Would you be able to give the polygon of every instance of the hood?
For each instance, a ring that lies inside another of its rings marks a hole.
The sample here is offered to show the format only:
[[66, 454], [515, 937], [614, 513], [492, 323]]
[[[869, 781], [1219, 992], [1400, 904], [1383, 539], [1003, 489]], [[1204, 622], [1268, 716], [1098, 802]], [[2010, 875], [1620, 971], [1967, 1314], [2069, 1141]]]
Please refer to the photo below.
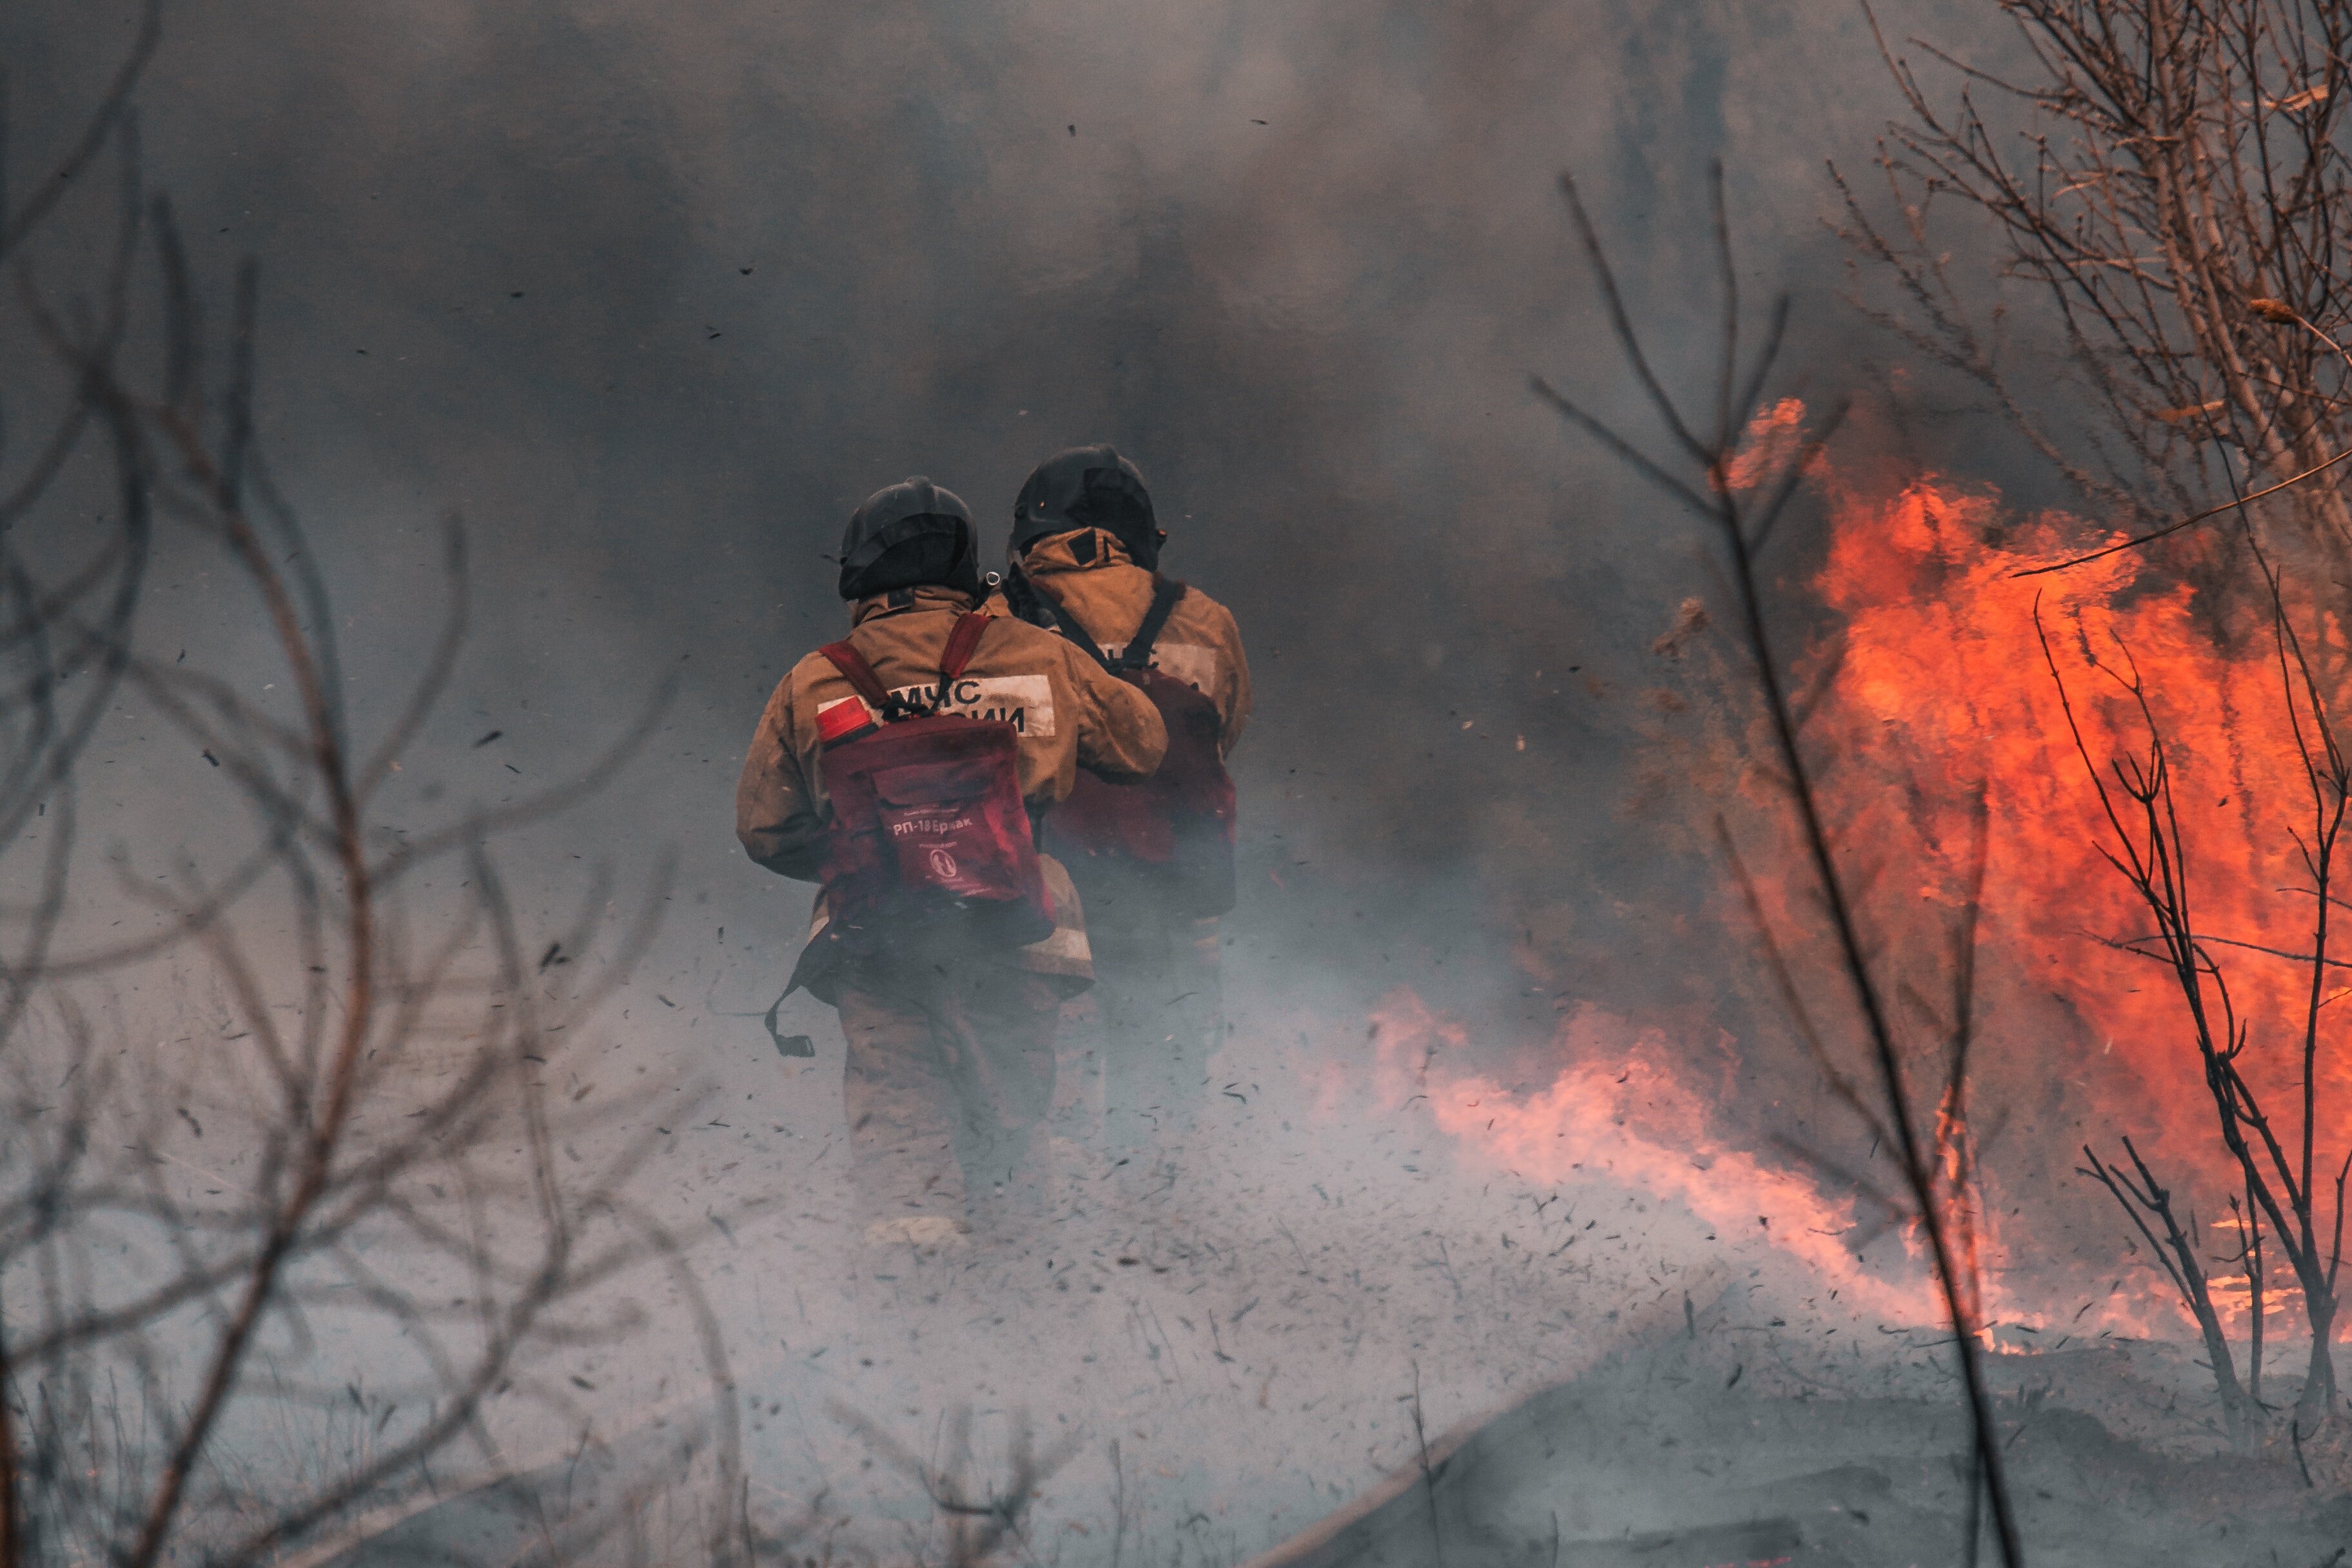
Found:
[[1032, 575], [1048, 575], [1070, 572], [1097, 570], [1106, 566], [1134, 563], [1125, 544], [1107, 529], [1088, 528], [1040, 537], [1029, 545], [1019, 560], [1023, 570]]
[[1150, 571], [1156, 568], [1161, 534], [1139, 468], [1107, 445], [1067, 449], [1042, 462], [1025, 480], [1016, 503], [1007, 552], [1015, 557], [1024, 554], [1034, 541], [1054, 534], [1091, 528], [1108, 531], [1118, 540], [1134, 563]]
[[977, 592], [966, 593], [958, 588], [940, 584], [929, 584], [899, 589], [858, 599], [852, 606], [851, 626], [856, 626], [871, 618], [919, 610], [949, 610], [959, 614], [979, 607], [982, 599]]

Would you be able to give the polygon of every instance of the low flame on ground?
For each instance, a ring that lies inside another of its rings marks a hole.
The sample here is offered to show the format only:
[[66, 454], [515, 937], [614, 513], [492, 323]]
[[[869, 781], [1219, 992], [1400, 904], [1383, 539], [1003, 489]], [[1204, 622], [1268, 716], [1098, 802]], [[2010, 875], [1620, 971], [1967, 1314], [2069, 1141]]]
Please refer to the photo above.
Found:
[[1549, 1087], [1517, 1093], [1488, 1076], [1459, 1073], [1453, 1064], [1468, 1042], [1462, 1027], [1433, 1015], [1412, 990], [1399, 986], [1372, 1013], [1377, 1049], [1374, 1084], [1383, 1101], [1400, 1105], [1423, 1094], [1435, 1124], [1478, 1160], [1541, 1187], [1596, 1180], [1684, 1207], [1735, 1247], [1759, 1242], [1798, 1261], [1853, 1310], [1903, 1324], [1933, 1323], [1940, 1311], [1909, 1260], [1899, 1269], [1908, 1283], [1892, 1283], [1865, 1269], [1849, 1244], [1860, 1228], [1854, 1198], [1831, 1195], [1812, 1180], [1717, 1137], [1707, 1110], [1711, 1097], [1690, 1082], [1678, 1053], [1661, 1030], [1637, 1030], [1593, 1005], [1581, 1005], [1563, 1020], [1554, 1042], [1561, 1068]]

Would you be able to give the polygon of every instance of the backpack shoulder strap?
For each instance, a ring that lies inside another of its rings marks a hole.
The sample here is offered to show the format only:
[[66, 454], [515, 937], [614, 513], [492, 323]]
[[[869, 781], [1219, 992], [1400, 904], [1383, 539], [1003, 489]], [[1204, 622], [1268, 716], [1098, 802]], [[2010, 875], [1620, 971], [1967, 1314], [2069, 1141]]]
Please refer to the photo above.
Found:
[[[851, 641], [845, 639], [822, 647], [819, 652], [832, 663], [858, 694], [887, 721], [919, 711], [887, 690], [871, 666]], [[937, 713], [947, 700], [950, 685], [962, 673], [992, 616], [984, 611], [974, 610], [961, 616], [950, 634], [942, 654], [940, 679], [928, 711]]]
[[951, 630], [941, 657], [940, 697], [944, 701], [947, 685], [961, 675], [987, 626], [993, 617], [987, 611], [975, 609], [963, 615]]
[[845, 639], [822, 647], [819, 651], [841, 673], [861, 698], [886, 718], [890, 717], [900, 705], [884, 686], [871, 666], [850, 640]]
[[1110, 662], [1087, 629], [1048, 589], [1024, 574], [1030, 592], [1041, 608], [1046, 611], [1063, 636], [1096, 662], [1108, 668]]
[[1155, 575], [1153, 595], [1145, 616], [1137, 631], [1127, 644], [1118, 661], [1118, 668], [1132, 670], [1149, 668], [1153, 647], [1175, 605], [1187, 592], [1186, 585], [1178, 581]]
[[1008, 608], [1014, 618], [1047, 629], [1054, 629], [1053, 618], [1034, 582], [1017, 562], [1010, 564], [1003, 583], [1003, 590]]

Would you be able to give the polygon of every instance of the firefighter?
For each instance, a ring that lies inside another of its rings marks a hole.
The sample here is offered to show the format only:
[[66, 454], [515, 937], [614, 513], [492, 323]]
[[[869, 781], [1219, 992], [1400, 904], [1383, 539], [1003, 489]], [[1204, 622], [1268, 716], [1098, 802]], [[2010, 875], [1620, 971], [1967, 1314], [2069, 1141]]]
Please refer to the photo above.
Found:
[[1160, 1164], [1193, 1129], [1209, 1055], [1223, 1033], [1217, 917], [1233, 904], [1232, 789], [1223, 767], [1250, 713], [1249, 671], [1233, 615], [1206, 594], [1158, 574], [1161, 531], [1139, 468], [1106, 445], [1065, 450], [1038, 466], [1020, 490], [1009, 546], [1006, 603], [1014, 614], [1060, 631], [1090, 656], [1152, 691], [1171, 731], [1168, 762], [1151, 784], [1126, 790], [1083, 779], [1069, 808], [1046, 824], [1046, 841], [1068, 868], [1087, 905], [1097, 985], [1066, 1011], [1097, 1052], [1104, 1081], [1106, 1145], [1125, 1157], [1150, 1149]]
[[1058, 1006], [1092, 982], [1079, 903], [1062, 868], [1033, 846], [1034, 816], [1067, 795], [1081, 765], [1120, 778], [1150, 773], [1160, 761], [1166, 732], [1151, 701], [1052, 633], [982, 611], [976, 525], [961, 499], [917, 477], [876, 493], [852, 514], [841, 550], [839, 593], [852, 605], [849, 637], [800, 660], [768, 701], [738, 782], [737, 836], [751, 860], [784, 876], [823, 883], [793, 982], [836, 1007], [846, 1043], [844, 1089], [855, 1180], [870, 1244], [950, 1245], [975, 1226], [1001, 1237], [1039, 1219], [1051, 1196], [1042, 1122], [1052, 1104]]

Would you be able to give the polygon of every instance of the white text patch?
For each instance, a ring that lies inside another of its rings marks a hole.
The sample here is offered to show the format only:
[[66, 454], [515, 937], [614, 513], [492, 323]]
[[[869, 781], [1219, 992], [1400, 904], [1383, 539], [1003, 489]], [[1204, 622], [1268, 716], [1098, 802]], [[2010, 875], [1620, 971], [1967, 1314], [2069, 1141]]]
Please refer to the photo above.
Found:
[[[952, 682], [940, 712], [987, 721], [1009, 722], [1022, 736], [1049, 738], [1056, 734], [1051, 684], [1046, 675], [961, 678]], [[893, 688], [893, 695], [911, 703], [927, 707], [932, 699], [935, 686], [928, 683]]]

